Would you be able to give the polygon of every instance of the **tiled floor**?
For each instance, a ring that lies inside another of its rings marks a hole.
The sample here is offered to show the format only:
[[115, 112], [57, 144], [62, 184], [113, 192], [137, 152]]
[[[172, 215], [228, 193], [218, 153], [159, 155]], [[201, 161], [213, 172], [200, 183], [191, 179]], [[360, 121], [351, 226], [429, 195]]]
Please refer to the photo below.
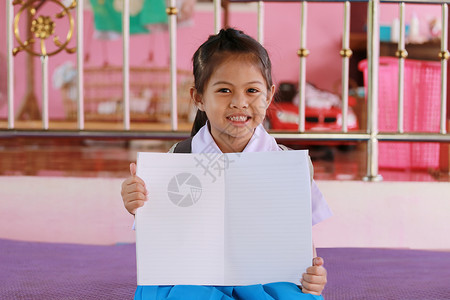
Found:
[[[129, 162], [135, 161], [137, 151], [143, 151], [166, 152], [175, 141], [137, 140], [130, 141], [112, 140], [107, 141], [102, 140], [69, 139], [63, 138], [9, 138], [0, 140], [0, 176], [59, 176], [82, 177], [103, 177], [124, 178], [128, 176]], [[366, 158], [365, 145], [362, 143], [344, 149], [334, 146], [288, 145], [297, 149], [309, 149], [315, 169], [315, 179], [322, 180], [361, 180], [366, 174]], [[380, 168], [379, 172], [385, 181], [450, 181], [449, 175], [436, 169], [408, 170], [389, 170]]]

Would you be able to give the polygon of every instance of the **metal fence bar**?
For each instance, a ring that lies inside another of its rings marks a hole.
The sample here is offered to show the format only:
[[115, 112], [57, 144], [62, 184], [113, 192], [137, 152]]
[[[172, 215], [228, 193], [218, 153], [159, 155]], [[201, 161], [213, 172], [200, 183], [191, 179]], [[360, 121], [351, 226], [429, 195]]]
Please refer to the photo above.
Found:
[[14, 9], [11, 0], [5, 1], [6, 5], [6, 18], [7, 40], [7, 92], [8, 114], [8, 129], [13, 129], [15, 125], [14, 123], [15, 119], [14, 110], [14, 72], [13, 49], [13, 34], [14, 30], [13, 27], [14, 13]]
[[404, 80], [404, 74], [405, 58], [407, 57], [407, 53], [405, 49], [405, 19], [404, 14], [405, 4], [400, 2], [399, 7], [399, 36], [397, 56], [399, 60], [398, 87], [398, 117], [397, 122], [398, 120], [397, 126], [399, 134], [404, 132], [404, 85], [405, 87]]
[[384, 132], [377, 135], [378, 140], [383, 141], [399, 141], [399, 142], [403, 141], [422, 142], [450, 142], [450, 135], [445, 135], [438, 133], [405, 133], [401, 134], [395, 133], [384, 133]]
[[[320, 132], [312, 133], [303, 133], [281, 132], [272, 132], [271, 135], [278, 140], [300, 140], [323, 141], [335, 140], [336, 141], [357, 141], [366, 142], [370, 141], [371, 137], [370, 133], [358, 133], [354, 132], [342, 133], [343, 132], [329, 133]], [[379, 133], [376, 138], [381, 141], [391, 141], [404, 142], [408, 141], [423, 142], [450, 142], [450, 135], [444, 135], [437, 133], [406, 133], [400, 134], [394, 132], [390, 133]]]
[[[147, 139], [170, 140], [180, 140], [189, 137], [189, 132], [171, 131], [144, 131], [128, 130], [130, 131], [118, 130], [103, 131], [97, 130], [86, 130], [82, 131], [76, 130], [50, 130], [46, 131], [38, 130], [26, 130], [14, 129], [12, 130], [4, 130], [0, 131], [0, 138], [24, 137], [53, 138], [87, 138], [110, 139], [116, 138], [119, 139]], [[334, 133], [310, 133], [278, 132], [274, 132], [270, 134], [278, 140], [283, 141], [283, 140], [320, 141], [327, 141], [331, 140], [338, 141], [356, 141], [365, 142], [370, 140], [370, 134], [366, 133], [344, 133], [340, 132]], [[377, 137], [381, 141], [414, 142], [431, 142], [450, 143], [450, 135], [445, 135], [438, 133], [408, 133], [400, 134], [392, 132], [393, 133], [379, 133]]]
[[306, 47], [307, 22], [307, 3], [305, 0], [301, 5], [301, 18], [300, 41], [300, 48], [298, 51], [298, 56], [300, 57], [299, 78], [299, 115], [298, 124], [299, 122], [298, 131], [301, 132], [305, 132], [305, 113], [306, 99], [305, 95], [306, 79], [306, 58], [309, 53]]
[[263, 1], [259, 1], [258, 4], [258, 14], [257, 12], [258, 18], [257, 20], [258, 24], [258, 32], [257, 34], [259, 43], [262, 45], [264, 44], [264, 3]]
[[122, 25], [123, 51], [123, 115], [123, 122], [124, 130], [130, 130], [130, 75], [129, 47], [130, 38], [129, 7], [130, 0], [123, 0]]
[[217, 33], [219, 32], [222, 26], [221, 24], [222, 20], [221, 15], [221, 0], [214, 0], [214, 32]]
[[344, 19], [342, 43], [342, 48], [341, 52], [342, 60], [342, 85], [341, 89], [342, 115], [342, 132], [348, 132], [348, 105], [349, 83], [349, 59], [351, 55], [351, 50], [349, 49], [350, 31], [350, 2], [344, 2]]
[[84, 43], [83, 39], [84, 35], [84, 26], [83, 28], [84, 18], [83, 14], [84, 6], [84, 1], [78, 1], [77, 4], [77, 96], [77, 124], [79, 130], [84, 130], [84, 92], [84, 59], [83, 61], [84, 53]]
[[48, 86], [48, 56], [46, 55], [41, 55], [40, 59], [41, 59], [42, 81], [42, 126], [44, 130], [50, 129], [49, 128], [49, 107]]
[[442, 23], [441, 46], [441, 91], [440, 119], [440, 133], [445, 135], [446, 131], [446, 115], [447, 107], [446, 103], [447, 99], [447, 71], [448, 65], [447, 61], [449, 58], [449, 53], [447, 48], [448, 46], [448, 4], [442, 4]]
[[379, 58], [379, 0], [370, 0], [368, 4], [368, 14], [367, 18], [368, 38], [367, 52], [368, 60], [368, 94], [367, 98], [368, 102], [368, 106], [367, 110], [368, 114], [368, 131], [370, 138], [367, 143], [367, 173], [364, 180], [373, 181], [380, 180], [381, 178], [378, 173], [378, 141], [377, 137], [378, 131], [378, 80]]
[[171, 127], [174, 132], [178, 129], [177, 95], [177, 54], [176, 50], [177, 46], [177, 22], [176, 17], [177, 15], [176, 0], [169, 0], [169, 6], [167, 9], [168, 19], [169, 25], [170, 47], [170, 89], [171, 111]]

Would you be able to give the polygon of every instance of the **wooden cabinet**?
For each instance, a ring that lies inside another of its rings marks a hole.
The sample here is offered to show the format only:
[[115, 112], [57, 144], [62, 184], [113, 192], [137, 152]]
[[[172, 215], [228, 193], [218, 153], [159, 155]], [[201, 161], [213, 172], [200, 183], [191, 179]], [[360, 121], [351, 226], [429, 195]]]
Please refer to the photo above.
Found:
[[[436, 61], [440, 60], [438, 55], [440, 51], [440, 40], [436, 41], [429, 41], [422, 44], [413, 44], [409, 43], [405, 45], [405, 48], [408, 53], [408, 59], [429, 60]], [[398, 48], [398, 44], [390, 42], [380, 42], [380, 56], [391, 56], [395, 57], [395, 54]]]
[[[431, 40], [421, 44], [406, 43], [405, 47], [408, 54], [408, 58], [412, 59], [427, 60], [439, 60], [438, 55], [440, 51], [440, 40]], [[354, 53], [362, 53], [366, 54], [367, 48], [367, 38], [366, 33], [350, 33], [350, 47]], [[394, 56], [398, 48], [398, 44], [391, 42], [385, 42], [381, 41], [380, 44], [380, 56]]]

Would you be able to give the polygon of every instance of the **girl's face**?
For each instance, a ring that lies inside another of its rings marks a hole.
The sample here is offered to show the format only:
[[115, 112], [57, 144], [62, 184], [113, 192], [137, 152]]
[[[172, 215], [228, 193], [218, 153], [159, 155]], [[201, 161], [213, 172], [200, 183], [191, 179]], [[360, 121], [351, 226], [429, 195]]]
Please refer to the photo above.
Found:
[[195, 89], [191, 89], [191, 94], [197, 106], [200, 110], [205, 111], [209, 120], [211, 133], [216, 143], [223, 152], [239, 152], [243, 150], [252, 136], [255, 129], [264, 119], [267, 108], [272, 100], [275, 89], [273, 85], [268, 91], [266, 81], [259, 67], [253, 63], [249, 57], [238, 57], [226, 59], [216, 67], [205, 87], [202, 95], [198, 94]]

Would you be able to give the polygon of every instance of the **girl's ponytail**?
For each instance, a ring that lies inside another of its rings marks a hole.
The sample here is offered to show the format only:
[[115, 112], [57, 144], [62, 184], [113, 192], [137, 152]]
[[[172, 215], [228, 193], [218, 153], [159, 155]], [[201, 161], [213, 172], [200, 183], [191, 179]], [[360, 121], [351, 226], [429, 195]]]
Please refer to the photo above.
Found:
[[208, 119], [206, 114], [205, 112], [198, 109], [193, 124], [191, 132], [191, 136], [194, 136], [200, 129], [202, 127], [205, 125]]

